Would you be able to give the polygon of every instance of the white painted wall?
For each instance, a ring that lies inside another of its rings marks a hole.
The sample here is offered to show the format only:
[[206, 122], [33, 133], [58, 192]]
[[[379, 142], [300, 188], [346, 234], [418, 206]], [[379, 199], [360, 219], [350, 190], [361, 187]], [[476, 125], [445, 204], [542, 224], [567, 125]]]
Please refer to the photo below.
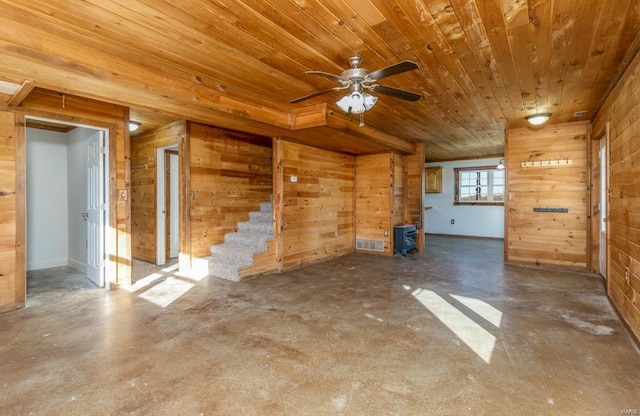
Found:
[[26, 195], [27, 239], [27, 270], [32, 270], [53, 267], [66, 266], [68, 257], [68, 212], [67, 189], [67, 134], [27, 128], [26, 137]]
[[[424, 206], [433, 208], [425, 210], [424, 221], [426, 234], [442, 234], [479, 237], [504, 238], [504, 206], [454, 206], [455, 187], [454, 168], [463, 167], [488, 166], [496, 166], [502, 158], [491, 158], [435, 163], [427, 163], [424, 167], [443, 166], [442, 177], [442, 193], [424, 193]], [[451, 219], [456, 220], [454, 225], [450, 224]]]
[[86, 274], [87, 258], [87, 227], [86, 218], [81, 217], [83, 213], [87, 212], [87, 138], [97, 131], [93, 129], [79, 127], [68, 133], [67, 141], [68, 145], [67, 150], [68, 165], [67, 169], [68, 197], [69, 236], [68, 256], [68, 265]]

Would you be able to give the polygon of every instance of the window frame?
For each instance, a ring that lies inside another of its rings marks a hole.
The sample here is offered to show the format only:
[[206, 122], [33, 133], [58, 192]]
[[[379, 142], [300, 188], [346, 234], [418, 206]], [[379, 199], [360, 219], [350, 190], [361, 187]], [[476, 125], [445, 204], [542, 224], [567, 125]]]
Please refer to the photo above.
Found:
[[484, 201], [480, 200], [474, 201], [460, 201], [460, 173], [466, 171], [476, 171], [474, 172], [486, 171], [490, 172], [488, 176], [488, 182], [487, 186], [488, 190], [488, 195], [493, 195], [494, 179], [494, 171], [505, 171], [497, 168], [493, 165], [489, 166], [458, 167], [454, 169], [455, 186], [454, 201], [454, 205], [477, 206], [504, 206], [504, 200], [506, 193], [506, 175], [504, 175], [503, 194], [503, 201]]

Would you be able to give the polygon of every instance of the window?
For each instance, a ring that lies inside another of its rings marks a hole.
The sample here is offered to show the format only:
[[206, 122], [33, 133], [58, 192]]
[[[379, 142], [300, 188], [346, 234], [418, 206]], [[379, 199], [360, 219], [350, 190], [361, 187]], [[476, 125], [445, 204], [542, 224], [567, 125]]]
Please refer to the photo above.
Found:
[[505, 179], [504, 170], [499, 170], [494, 167], [474, 167], [470, 168], [454, 168], [456, 188], [454, 205], [503, 205], [504, 201]]

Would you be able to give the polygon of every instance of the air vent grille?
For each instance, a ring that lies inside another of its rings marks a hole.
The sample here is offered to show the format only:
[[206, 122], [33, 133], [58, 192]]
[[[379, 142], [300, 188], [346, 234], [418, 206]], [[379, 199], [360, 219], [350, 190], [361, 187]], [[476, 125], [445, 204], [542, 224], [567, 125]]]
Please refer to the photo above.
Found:
[[384, 241], [382, 240], [371, 239], [361, 238], [356, 238], [356, 250], [364, 250], [380, 252], [384, 252]]

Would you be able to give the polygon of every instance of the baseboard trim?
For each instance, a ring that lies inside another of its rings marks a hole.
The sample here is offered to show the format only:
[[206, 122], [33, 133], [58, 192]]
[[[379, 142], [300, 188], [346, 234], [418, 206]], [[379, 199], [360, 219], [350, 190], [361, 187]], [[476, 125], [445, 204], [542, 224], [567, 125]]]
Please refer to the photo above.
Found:
[[425, 233], [425, 236], [437, 236], [446, 237], [459, 238], [472, 239], [491, 240], [502, 241], [505, 239], [503, 238], [498, 237], [478, 236], [471, 236], [465, 235], [451, 234], [429, 233]]

